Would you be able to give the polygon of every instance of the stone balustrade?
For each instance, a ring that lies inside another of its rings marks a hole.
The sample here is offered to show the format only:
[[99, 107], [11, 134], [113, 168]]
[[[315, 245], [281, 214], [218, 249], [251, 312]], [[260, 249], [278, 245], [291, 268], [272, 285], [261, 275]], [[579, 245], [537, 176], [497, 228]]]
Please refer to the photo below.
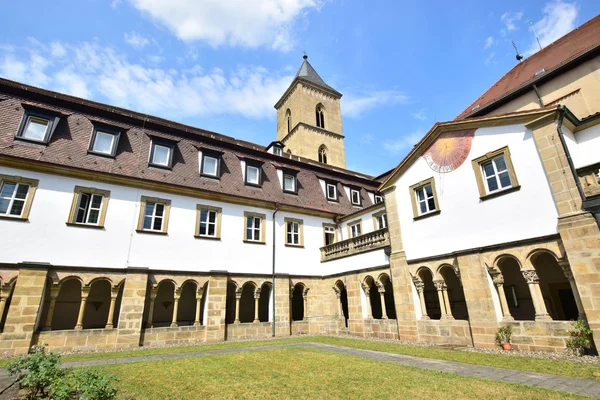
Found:
[[328, 245], [321, 248], [321, 262], [325, 262], [374, 250], [380, 249], [390, 245], [388, 228], [384, 228], [349, 239]]
[[581, 168], [576, 171], [578, 175], [586, 197], [594, 196], [595, 195], [600, 194], [600, 163], [598, 163], [593, 165]]

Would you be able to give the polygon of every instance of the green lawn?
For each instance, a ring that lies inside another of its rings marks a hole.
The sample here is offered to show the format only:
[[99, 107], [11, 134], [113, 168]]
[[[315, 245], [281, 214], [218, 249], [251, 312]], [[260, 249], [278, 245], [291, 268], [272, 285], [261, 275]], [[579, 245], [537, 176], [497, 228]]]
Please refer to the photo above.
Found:
[[100, 372], [117, 375], [118, 399], [183, 399], [210, 398], [281, 399], [285, 398], [314, 399], [355, 398], [399, 398], [422, 399], [442, 398], [461, 399], [486, 399], [491, 398], [514, 399], [535, 399], [546, 400], [577, 397], [554, 391], [512, 384], [508, 384], [429, 371], [383, 362], [305, 348], [286, 348], [263, 351], [173, 360], [168, 360], [96, 367]]

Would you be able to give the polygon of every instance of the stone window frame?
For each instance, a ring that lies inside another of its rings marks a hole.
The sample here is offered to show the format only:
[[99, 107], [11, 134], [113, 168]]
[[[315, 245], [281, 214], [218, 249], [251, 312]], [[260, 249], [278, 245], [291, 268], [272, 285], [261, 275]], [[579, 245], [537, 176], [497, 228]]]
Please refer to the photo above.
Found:
[[327, 246], [326, 239], [326, 233], [325, 228], [329, 227], [334, 229], [334, 239], [332, 244], [338, 242], [338, 228], [336, 224], [327, 223], [323, 223], [322, 225], [323, 229], [323, 246]]
[[[108, 205], [111, 191], [92, 187], [76, 186], [74, 188], [72, 202], [66, 225], [76, 227], [92, 228], [103, 229], [105, 222]], [[76, 222], [76, 216], [80, 201], [80, 197], [82, 194], [99, 195], [103, 197], [97, 224], [81, 223]]]
[[[196, 221], [195, 232], [194, 237], [198, 239], [217, 240], [221, 240], [221, 228], [222, 212], [222, 208], [208, 205], [201, 204], [197, 204], [196, 209]], [[209, 211], [213, 211], [216, 213], [216, 217], [215, 236], [203, 235], [200, 234], [200, 223], [201, 211], [204, 210]]]
[[[413, 220], [421, 219], [440, 214], [441, 211], [437, 194], [435, 183], [435, 179], [433, 176], [429, 178], [421, 181], [409, 187], [409, 194], [411, 199], [411, 203], [413, 212]], [[430, 211], [426, 213], [422, 214], [419, 211], [416, 191], [422, 188], [428, 184], [431, 185], [433, 196], [434, 201], [436, 208], [434, 211]]]
[[[304, 243], [303, 224], [303, 220], [295, 218], [285, 217], [284, 220], [284, 242], [286, 247], [304, 248]], [[297, 244], [290, 243], [288, 240], [288, 223], [299, 223], [299, 230], [298, 234], [299, 238], [299, 243]]]
[[[480, 198], [480, 200], [484, 200], [519, 190], [520, 188], [511, 157], [509, 147], [507, 146], [501, 147], [503, 148], [488, 152], [482, 156], [472, 160], [472, 166], [474, 171]], [[505, 189], [501, 189], [491, 193], [487, 193], [487, 186], [484, 180], [482, 170], [482, 164], [500, 155], [503, 155], [511, 181], [512, 186]]]
[[[103, 123], [93, 122], [93, 128], [88, 150], [88, 154], [90, 154], [104, 157], [115, 158], [122, 130]], [[112, 147], [110, 153], [106, 153], [100, 152], [93, 150], [98, 131], [103, 132], [101, 133], [109, 134], [114, 136]]]
[[[153, 234], [166, 235], [168, 232], [168, 226], [170, 214], [171, 204], [171, 200], [156, 197], [146, 196], [141, 196], [140, 201], [140, 208], [136, 233]], [[166, 207], [163, 214], [163, 219], [162, 228], [160, 231], [156, 230], [151, 230], [143, 229], [143, 225], [144, 221], [146, 203], [150, 202], [162, 204]]]
[[[243, 242], [250, 244], [259, 244], [266, 245], [266, 214], [263, 214], [255, 212], [244, 212], [243, 227]], [[249, 217], [259, 218], [261, 219], [260, 234], [261, 237], [259, 241], [251, 240], [247, 239], [247, 221]]]
[[388, 228], [387, 217], [386, 215], [386, 226], [383, 228], [378, 228], [378, 224], [377, 220], [379, 216], [380, 217], [387, 214], [387, 211], [384, 209], [376, 213], [372, 214], [373, 226], [374, 230], [376, 231], [382, 229]]
[[[53, 113], [49, 111], [28, 106], [24, 108], [24, 113], [22, 117], [21, 122], [15, 136], [15, 139], [28, 142], [46, 145], [49, 143], [59, 123], [61, 118], [57, 113]], [[48, 126], [45, 133], [44, 138], [40, 140], [29, 138], [23, 136], [24, 131], [32, 117], [48, 121]]]
[[18, 221], [28, 221], [29, 216], [31, 209], [35, 193], [36, 193], [39, 184], [39, 180], [35, 179], [27, 178], [19, 176], [14, 176], [10, 175], [0, 174], [0, 191], [4, 184], [5, 183], [9, 183], [22, 184], [29, 185], [29, 189], [25, 201], [22, 212], [20, 216], [0, 215], [0, 219], [4, 219]]
[[[347, 222], [348, 238], [349, 239], [351, 239], [360, 236], [364, 234], [362, 223], [362, 218], [360, 218], [355, 220]], [[357, 225], [359, 225], [360, 234], [356, 236], [352, 236], [352, 231], [351, 227]]]

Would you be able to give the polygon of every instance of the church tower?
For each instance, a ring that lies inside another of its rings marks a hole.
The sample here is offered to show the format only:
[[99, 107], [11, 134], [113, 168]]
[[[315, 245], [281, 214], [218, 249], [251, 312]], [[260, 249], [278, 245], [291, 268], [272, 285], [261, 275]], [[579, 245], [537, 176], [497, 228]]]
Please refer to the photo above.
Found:
[[277, 141], [284, 143], [286, 152], [338, 167], [345, 168], [345, 160], [344, 137], [342, 133], [342, 127], [340, 101], [342, 94], [326, 84], [307, 60], [308, 56], [304, 55], [304, 61], [291, 84], [275, 105], [277, 112]]

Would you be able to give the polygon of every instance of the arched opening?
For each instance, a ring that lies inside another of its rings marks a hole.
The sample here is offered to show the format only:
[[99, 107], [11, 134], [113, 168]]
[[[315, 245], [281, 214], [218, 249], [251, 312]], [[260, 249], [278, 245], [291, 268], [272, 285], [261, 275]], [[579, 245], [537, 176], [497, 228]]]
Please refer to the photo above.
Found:
[[433, 283], [433, 276], [431, 272], [428, 268], [422, 268], [418, 273], [419, 277], [423, 283], [423, 296], [424, 296], [427, 313], [430, 319], [441, 319], [441, 312], [438, 294], [436, 289]]
[[318, 159], [320, 163], [328, 164], [327, 163], [327, 148], [325, 145], [321, 145], [319, 148], [318, 153]]
[[393, 291], [393, 287], [390, 279], [387, 274], [382, 274], [379, 279], [385, 289], [384, 296], [385, 307], [387, 316], [390, 319], [396, 319], [396, 313], [394, 299]]
[[446, 283], [447, 289], [448, 299], [451, 309], [446, 311], [450, 312], [455, 319], [459, 319], [468, 320], [468, 312], [463, 287], [453, 268], [449, 266], [445, 266], [440, 269], [440, 273]]
[[369, 292], [369, 299], [370, 301], [372, 318], [377, 319], [382, 319], [382, 308], [381, 299], [378, 288], [375, 281], [372, 277], [368, 276], [365, 280], [365, 284], [368, 286]]
[[324, 113], [324, 108], [322, 104], [318, 104], [316, 107], [315, 111], [316, 115], [316, 126], [320, 128], [325, 128]]
[[348, 300], [347, 291], [346, 287], [342, 281], [337, 281], [336, 286], [339, 291], [339, 299], [340, 305], [341, 315], [344, 319], [346, 328], [348, 326], [349, 313], [348, 306]]
[[4, 307], [0, 316], [0, 332], [4, 331], [4, 327], [8, 313], [11, 303], [15, 285], [16, 279], [14, 282], [8, 283], [2, 285], [2, 296], [6, 296], [6, 300], [4, 302]]
[[194, 324], [197, 302], [197, 284], [192, 281], [188, 281], [183, 284], [178, 305], [177, 322], [178, 326], [186, 326]]
[[113, 328], [118, 328], [118, 324], [120, 313], [123, 296], [124, 286], [125, 286], [124, 282], [121, 282], [119, 286], [117, 297], [115, 303], [115, 305], [113, 319], [112, 324], [113, 322]]
[[553, 320], [578, 320], [578, 309], [572, 289], [562, 269], [553, 255], [545, 251], [532, 255], [531, 260], [539, 278], [539, 283], [543, 298], [548, 312]]
[[516, 320], [535, 320], [535, 310], [529, 288], [527, 283], [521, 272], [520, 266], [516, 259], [510, 256], [505, 256], [498, 260], [497, 265], [501, 272], [504, 279], [503, 289], [505, 293], [510, 314]]
[[304, 285], [298, 282], [294, 287], [292, 297], [292, 321], [302, 321], [304, 318], [305, 309], [304, 311], [304, 294], [303, 296], [304, 289]]
[[59, 292], [56, 300], [54, 314], [53, 312], [51, 326], [52, 330], [61, 330], [74, 329], [77, 322], [81, 300], [82, 288], [81, 282], [77, 279], [73, 278], [64, 281], [61, 283]]
[[288, 108], [286, 111], [286, 115], [287, 131], [288, 133], [291, 132], [292, 127], [291, 112]]
[[226, 304], [226, 324], [231, 324], [235, 322], [236, 312], [236, 294], [237, 286], [233, 281], [228, 281], [227, 285]]
[[271, 284], [265, 282], [262, 284], [260, 293], [259, 304], [259, 318], [260, 322], [269, 322], [270, 318], [269, 317], [270, 304], [271, 290]]
[[256, 288], [254, 283], [248, 282], [243, 285], [242, 290], [240, 301], [240, 311], [239, 315], [240, 323], [248, 323], [254, 321], [255, 307], [255, 302], [254, 295]]
[[152, 322], [152, 327], [161, 327], [170, 326], [173, 318], [175, 285], [171, 280], [166, 280], [159, 283], [157, 294], [155, 299]]
[[107, 323], [111, 300], [111, 282], [105, 279], [99, 279], [92, 282], [85, 306], [83, 321], [83, 329], [101, 329], [106, 327]]

